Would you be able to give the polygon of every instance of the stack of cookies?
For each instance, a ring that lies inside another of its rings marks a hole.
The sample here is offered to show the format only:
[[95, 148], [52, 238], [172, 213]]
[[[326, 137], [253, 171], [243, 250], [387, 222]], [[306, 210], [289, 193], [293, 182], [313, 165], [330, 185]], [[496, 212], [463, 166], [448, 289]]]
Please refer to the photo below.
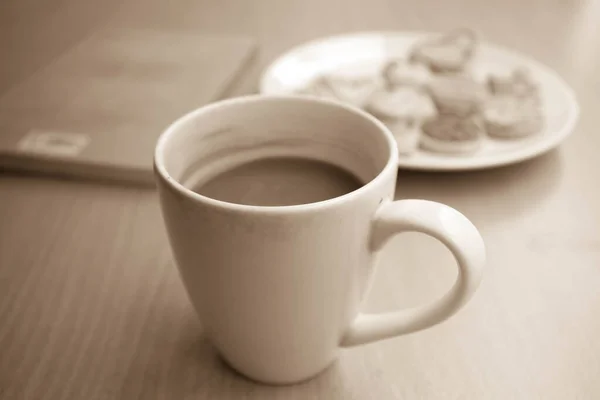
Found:
[[[485, 88], [465, 74], [466, 68], [475, 53], [476, 38], [473, 32], [466, 30], [458, 30], [447, 35], [417, 43], [413, 47], [407, 60], [394, 60], [384, 67], [382, 76], [387, 83], [385, 90], [392, 92], [409, 88], [430, 101], [419, 100], [418, 126], [418, 139], [416, 143], [427, 150], [446, 153], [462, 153], [473, 152], [479, 148], [484, 133], [482, 122], [478, 116], [485, 97]], [[410, 153], [418, 146], [405, 146], [404, 132], [397, 130], [395, 125], [388, 124], [397, 139], [401, 153]], [[373, 109], [371, 103], [366, 109], [378, 117], [378, 109]]]
[[436, 106], [438, 114], [423, 125], [423, 133], [420, 145], [425, 149], [436, 152], [449, 153], [472, 153], [479, 149], [483, 141], [485, 134], [484, 126], [481, 117], [481, 110], [486, 97], [486, 93], [482, 85], [467, 76], [458, 75], [454, 76], [450, 75], [437, 77], [429, 86], [429, 92]]
[[322, 75], [300, 93], [344, 101], [367, 111], [382, 121], [394, 134], [401, 154], [409, 155], [419, 147], [432, 152], [451, 154], [470, 154], [480, 149], [486, 137], [497, 139], [517, 139], [537, 133], [543, 127], [542, 104], [538, 88], [525, 69], [517, 69], [505, 76], [489, 76], [486, 82], [478, 82], [469, 71], [471, 62], [476, 53], [477, 41], [476, 35], [471, 30], [461, 29], [448, 34], [415, 43], [405, 59], [394, 59], [386, 62], [379, 76], [349, 79]]

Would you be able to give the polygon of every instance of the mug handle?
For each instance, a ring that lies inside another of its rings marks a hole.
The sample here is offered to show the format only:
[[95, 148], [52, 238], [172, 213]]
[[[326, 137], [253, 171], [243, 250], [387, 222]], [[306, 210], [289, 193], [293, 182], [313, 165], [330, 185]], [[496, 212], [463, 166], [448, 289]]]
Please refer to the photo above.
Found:
[[457, 263], [459, 271], [456, 281], [451, 289], [442, 297], [426, 305], [399, 311], [376, 314], [359, 314], [342, 337], [341, 346], [348, 347], [368, 343], [425, 329], [443, 321], [455, 313], [469, 300], [476, 290], [481, 280], [483, 268], [486, 259], [484, 242], [479, 232], [469, 220], [455, 209], [439, 203], [422, 200], [402, 200], [382, 204], [374, 216], [371, 233], [370, 251], [378, 252], [390, 238], [402, 232], [421, 232], [438, 239], [451, 251]]

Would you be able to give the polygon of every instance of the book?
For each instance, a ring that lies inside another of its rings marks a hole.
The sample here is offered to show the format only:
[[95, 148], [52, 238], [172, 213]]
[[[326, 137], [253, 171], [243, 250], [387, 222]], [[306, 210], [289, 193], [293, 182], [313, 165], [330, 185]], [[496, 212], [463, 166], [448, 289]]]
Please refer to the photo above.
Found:
[[24, 80], [0, 94], [0, 169], [67, 176], [88, 179], [116, 180], [153, 186], [153, 154], [156, 141], [169, 124], [187, 112], [219, 99], [231, 92], [231, 86], [251, 64], [257, 47], [253, 38], [143, 29], [114, 29], [98, 32], [78, 43]]

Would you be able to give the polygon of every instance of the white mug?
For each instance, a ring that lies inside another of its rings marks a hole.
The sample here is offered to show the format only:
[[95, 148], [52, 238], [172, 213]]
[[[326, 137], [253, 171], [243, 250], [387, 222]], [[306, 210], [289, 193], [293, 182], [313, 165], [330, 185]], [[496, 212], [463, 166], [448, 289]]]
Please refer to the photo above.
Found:
[[[157, 142], [154, 164], [162, 211], [170, 243], [183, 283], [200, 319], [206, 336], [229, 365], [253, 380], [274, 384], [294, 383], [315, 376], [334, 361], [341, 348], [359, 345], [427, 328], [448, 318], [469, 300], [479, 285], [485, 260], [484, 243], [478, 231], [466, 217], [448, 206], [424, 200], [393, 201], [397, 174], [397, 149], [393, 136], [383, 124], [365, 112], [330, 101], [288, 96], [247, 96], [214, 103], [187, 114], [169, 126]], [[321, 202], [288, 206], [256, 206], [228, 203], [203, 196], [188, 189], [194, 182], [247, 162], [271, 156], [298, 156], [329, 162], [352, 172], [366, 184], [353, 192]], [[459, 271], [456, 282], [446, 295], [424, 306], [380, 314], [359, 313], [377, 254], [392, 236], [407, 231], [424, 233], [440, 240], [454, 255]]]

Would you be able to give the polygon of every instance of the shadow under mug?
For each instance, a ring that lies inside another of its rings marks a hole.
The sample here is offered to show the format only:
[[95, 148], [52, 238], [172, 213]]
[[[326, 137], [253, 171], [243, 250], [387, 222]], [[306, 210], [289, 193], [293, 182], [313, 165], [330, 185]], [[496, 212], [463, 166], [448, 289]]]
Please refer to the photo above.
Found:
[[[181, 117], [162, 134], [156, 146], [154, 165], [162, 212], [171, 246], [184, 286], [200, 318], [207, 337], [228, 364], [254, 381], [276, 384], [299, 382], [318, 374], [336, 358], [340, 348], [359, 345], [427, 328], [448, 318], [470, 299], [480, 282], [485, 261], [484, 243], [478, 231], [466, 217], [448, 206], [424, 200], [393, 201], [397, 171], [397, 149], [393, 136], [381, 122], [360, 110], [330, 101], [297, 97], [256, 95], [231, 99], [211, 104]], [[353, 192], [324, 201], [302, 205], [262, 207], [224, 202], [203, 196], [189, 189], [200, 181], [250, 161], [275, 156], [303, 157], [333, 164], [353, 173], [366, 184]], [[367, 291], [378, 252], [392, 236], [407, 231], [421, 232], [440, 240], [454, 255], [459, 271], [455, 284], [444, 296], [420, 307], [379, 314], [360, 314], [361, 304]]]

